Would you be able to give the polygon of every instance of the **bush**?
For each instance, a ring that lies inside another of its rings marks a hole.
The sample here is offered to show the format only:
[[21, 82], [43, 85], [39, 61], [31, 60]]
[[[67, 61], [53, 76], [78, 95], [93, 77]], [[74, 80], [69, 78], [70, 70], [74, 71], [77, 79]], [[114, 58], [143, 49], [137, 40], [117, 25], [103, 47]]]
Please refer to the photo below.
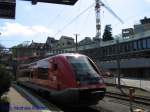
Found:
[[0, 65], [0, 99], [2, 95], [6, 92], [8, 92], [11, 85], [11, 79], [12, 79], [9, 73], [6, 69], [5, 66]]

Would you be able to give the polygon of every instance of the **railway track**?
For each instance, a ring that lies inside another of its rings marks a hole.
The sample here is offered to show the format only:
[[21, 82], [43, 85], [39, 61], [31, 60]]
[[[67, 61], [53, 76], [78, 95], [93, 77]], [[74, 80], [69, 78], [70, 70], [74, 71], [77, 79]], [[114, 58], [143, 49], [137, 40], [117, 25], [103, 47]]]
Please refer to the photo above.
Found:
[[[148, 106], [150, 106], [150, 97], [149, 97], [135, 96], [133, 102], [138, 104], [142, 104]], [[108, 97], [116, 98], [121, 100], [130, 101], [130, 100], [129, 96], [120, 94], [118, 93], [111, 92], [107, 92], [106, 95]]]

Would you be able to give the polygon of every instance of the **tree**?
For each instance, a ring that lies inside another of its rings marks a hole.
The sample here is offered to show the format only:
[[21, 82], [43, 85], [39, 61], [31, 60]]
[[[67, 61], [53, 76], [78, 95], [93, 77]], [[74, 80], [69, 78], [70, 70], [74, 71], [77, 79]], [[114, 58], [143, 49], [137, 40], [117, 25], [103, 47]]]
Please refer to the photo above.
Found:
[[25, 49], [28, 48], [28, 45], [24, 44], [20, 44], [16, 46], [14, 46], [11, 48], [12, 54], [12, 55], [15, 59], [19, 53], [20, 56], [22, 54], [23, 55], [27, 53], [26, 51], [25, 53]]
[[0, 53], [1, 55], [4, 51], [5, 47], [1, 44], [0, 45]]
[[112, 36], [112, 30], [111, 25], [106, 25], [105, 28], [103, 35], [103, 36], [102, 40], [105, 41], [113, 40], [114, 38]]
[[17, 57], [17, 46], [13, 46], [12, 49], [11, 48], [13, 58]]

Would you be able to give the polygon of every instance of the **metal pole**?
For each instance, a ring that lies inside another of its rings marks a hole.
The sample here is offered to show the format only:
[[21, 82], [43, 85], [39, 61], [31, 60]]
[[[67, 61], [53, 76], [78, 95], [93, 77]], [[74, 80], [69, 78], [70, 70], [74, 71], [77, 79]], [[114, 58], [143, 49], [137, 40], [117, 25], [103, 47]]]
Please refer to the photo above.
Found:
[[76, 54], [78, 51], [78, 42], [77, 37], [78, 39], [79, 34], [74, 34], [76, 37], [76, 41], [75, 45], [76, 49]]
[[133, 88], [129, 88], [129, 93], [130, 105], [130, 112], [133, 112], [133, 105], [134, 97], [135, 89]]
[[119, 39], [116, 40], [116, 46], [117, 44], [116, 48], [117, 46], [117, 66], [118, 78], [118, 87], [120, 88], [121, 83], [120, 78], [120, 54], [119, 43]]

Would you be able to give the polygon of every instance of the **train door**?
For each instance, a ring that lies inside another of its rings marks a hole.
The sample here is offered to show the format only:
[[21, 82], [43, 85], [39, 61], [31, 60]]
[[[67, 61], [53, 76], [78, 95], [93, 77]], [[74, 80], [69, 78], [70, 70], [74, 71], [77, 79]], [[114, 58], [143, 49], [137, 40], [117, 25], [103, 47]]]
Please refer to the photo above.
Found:
[[37, 83], [38, 81], [38, 70], [35, 68], [33, 68], [32, 71], [32, 82]]
[[50, 59], [49, 62], [49, 78], [50, 84], [50, 88], [57, 89], [58, 89], [58, 66], [54, 59]]

